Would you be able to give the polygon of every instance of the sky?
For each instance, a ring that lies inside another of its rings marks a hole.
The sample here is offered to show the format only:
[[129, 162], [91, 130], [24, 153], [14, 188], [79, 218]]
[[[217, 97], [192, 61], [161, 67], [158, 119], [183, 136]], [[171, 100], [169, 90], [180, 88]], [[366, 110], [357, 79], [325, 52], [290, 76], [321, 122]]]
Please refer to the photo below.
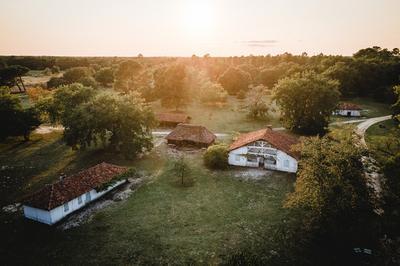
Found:
[[388, 48], [400, 47], [400, 0], [141, 0], [0, 0], [0, 55], [47, 55], [80, 56], [135, 56], [140, 53], [146, 56], [185, 56], [211, 54], [211, 56], [228, 56], [278, 54], [289, 52], [296, 55], [305, 52], [311, 55], [320, 53], [350, 55], [362, 48], [377, 46]]

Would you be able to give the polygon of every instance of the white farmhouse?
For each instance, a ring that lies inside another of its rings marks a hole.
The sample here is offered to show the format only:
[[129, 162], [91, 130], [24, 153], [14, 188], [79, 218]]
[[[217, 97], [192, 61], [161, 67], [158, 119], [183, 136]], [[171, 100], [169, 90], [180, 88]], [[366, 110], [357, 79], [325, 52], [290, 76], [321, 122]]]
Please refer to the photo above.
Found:
[[299, 153], [292, 151], [292, 145], [297, 144], [298, 142], [297, 138], [284, 133], [277, 132], [268, 128], [240, 135], [237, 140], [230, 145], [229, 152], [228, 162], [230, 165], [251, 167], [256, 167], [293, 173], [297, 173]]
[[40, 222], [51, 225], [56, 223], [68, 215], [107, 193], [111, 190], [127, 181], [125, 180], [118, 180], [112, 181], [123, 173], [127, 171], [127, 168], [105, 163], [104, 162], [68, 177], [66, 177], [55, 183], [46, 186], [40, 190], [28, 197], [24, 203], [23, 208], [25, 217]]
[[334, 112], [334, 115], [337, 115], [351, 117], [357, 117], [361, 116], [361, 112], [359, 112], [363, 109], [361, 107], [355, 104], [351, 103], [340, 103], [337, 108]]

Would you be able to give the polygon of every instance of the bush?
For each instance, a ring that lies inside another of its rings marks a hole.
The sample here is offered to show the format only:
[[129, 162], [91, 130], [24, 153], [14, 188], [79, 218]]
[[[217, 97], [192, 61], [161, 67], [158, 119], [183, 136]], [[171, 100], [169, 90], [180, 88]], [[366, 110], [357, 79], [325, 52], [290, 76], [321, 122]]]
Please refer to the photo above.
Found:
[[63, 85], [66, 85], [68, 82], [61, 77], [52, 77], [47, 83], [47, 88], [50, 89], [56, 88]]
[[226, 169], [228, 166], [228, 146], [224, 144], [216, 144], [218, 145], [213, 145], [208, 148], [203, 157], [204, 162], [207, 167], [214, 169]]

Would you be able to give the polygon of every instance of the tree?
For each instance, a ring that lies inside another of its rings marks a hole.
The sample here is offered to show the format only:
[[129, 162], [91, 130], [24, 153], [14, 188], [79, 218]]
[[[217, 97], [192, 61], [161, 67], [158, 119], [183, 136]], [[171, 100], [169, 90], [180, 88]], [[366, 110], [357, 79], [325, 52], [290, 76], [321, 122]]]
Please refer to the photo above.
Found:
[[79, 83], [73, 83], [75, 84], [60, 86], [55, 92], [53, 97], [47, 99], [45, 103], [43, 103], [44, 107], [42, 109], [49, 113], [50, 120], [54, 123], [58, 123], [65, 124], [69, 122], [67, 122], [73, 114], [75, 109], [79, 107], [81, 104], [86, 103], [92, 100], [96, 94], [92, 87], [86, 87]]
[[396, 121], [400, 122], [400, 85], [398, 85], [393, 87], [393, 91], [395, 95], [397, 98], [396, 102], [392, 105], [392, 114]]
[[343, 96], [354, 96], [358, 94], [359, 89], [357, 86], [358, 81], [356, 80], [360, 77], [357, 69], [348, 64], [344, 62], [337, 62], [336, 64], [328, 68], [324, 73], [326, 75], [330, 78], [334, 80], [340, 81], [339, 90]]
[[340, 93], [338, 90], [339, 82], [332, 80], [321, 74], [317, 74], [312, 71], [306, 71], [280, 80], [274, 88], [274, 94], [273, 98], [279, 106], [282, 113], [282, 119], [286, 127], [292, 130], [310, 134], [325, 132], [325, 128], [328, 124], [328, 119], [338, 104]]
[[188, 164], [183, 156], [180, 156], [178, 159], [174, 160], [172, 166], [172, 170], [181, 180], [181, 185], [184, 185], [184, 178], [190, 173], [190, 169]]
[[190, 99], [189, 91], [185, 88], [184, 84], [184, 80], [186, 75], [185, 70], [185, 66], [182, 64], [174, 64], [166, 68], [160, 69], [155, 75], [155, 88], [157, 96], [161, 99], [161, 104], [166, 107], [174, 107], [176, 110], [180, 107], [185, 107], [188, 103]]
[[103, 85], [105, 88], [114, 82], [114, 72], [111, 67], [110, 69], [109, 67], [107, 68], [103, 68], [96, 72], [95, 77], [96, 81]]
[[[68, 145], [76, 149], [84, 149], [92, 145], [102, 144], [103, 146], [108, 147], [115, 153], [121, 153], [128, 158], [133, 158], [140, 153], [151, 149], [153, 147], [151, 129], [155, 126], [155, 120], [154, 115], [150, 107], [144, 103], [142, 98], [135, 93], [120, 95], [113, 93], [101, 93], [77, 105], [72, 110], [67, 106], [63, 107], [62, 123], [64, 127], [64, 139]], [[77, 98], [84, 99], [82, 94]], [[70, 110], [66, 114], [65, 110]]]
[[219, 84], [214, 82], [208, 81], [202, 86], [199, 92], [199, 96], [198, 96], [201, 103], [209, 105], [217, 105], [223, 103], [225, 103], [227, 99], [227, 93], [223, 87]]
[[207, 149], [203, 156], [203, 160], [205, 165], [210, 168], [213, 169], [226, 169], [228, 166], [228, 146], [224, 144], [217, 144], [209, 147]]
[[63, 78], [68, 84], [79, 82], [91, 74], [89, 69], [86, 67], [74, 67], [69, 69], [64, 73]]
[[247, 110], [248, 114], [249, 117], [255, 119], [263, 119], [267, 117], [268, 113], [270, 110], [270, 103], [267, 98], [270, 93], [265, 86], [261, 85], [258, 85], [258, 86], [251, 88], [248, 92], [246, 96], [246, 104], [245, 109]]
[[117, 70], [115, 74], [115, 80], [116, 78], [115, 85], [114, 85], [117, 90], [127, 93], [128, 92], [136, 89], [137, 87], [137, 79], [139, 75], [143, 68], [143, 66], [139, 63], [133, 60], [127, 60], [129, 61], [124, 61], [120, 63]]
[[236, 95], [245, 94], [247, 91], [251, 81], [251, 77], [250, 74], [244, 71], [234, 67], [229, 67], [218, 79], [218, 81], [230, 95]]
[[60, 77], [52, 77], [47, 83], [47, 88], [49, 89], [53, 89], [63, 85], [67, 85], [68, 83], [64, 78]]
[[96, 81], [93, 77], [89, 76], [87, 76], [79, 80], [79, 83], [83, 85], [83, 86], [90, 87], [94, 88], [95, 90], [98, 86], [98, 85]]
[[8, 137], [15, 136], [23, 136], [26, 141], [30, 140], [29, 139], [30, 133], [40, 125], [40, 120], [38, 114], [34, 108], [23, 109], [20, 99], [17, 96], [10, 94], [8, 90], [1, 86], [0, 91], [0, 124], [2, 125], [0, 128], [0, 140], [4, 140]]
[[20, 92], [25, 92], [26, 90], [25, 86], [22, 79], [22, 76], [26, 74], [29, 70], [28, 68], [18, 65], [11, 65], [13, 66], [6, 67], [2, 69], [0, 69], [0, 86], [7, 86], [11, 87], [13, 86], [17, 86]]
[[312, 137], [303, 140], [301, 144], [297, 147], [301, 154], [294, 192], [289, 194], [285, 203], [285, 207], [293, 209], [303, 210], [305, 226], [310, 229], [315, 228], [332, 239], [336, 239], [336, 244], [343, 245], [343, 238], [346, 238], [348, 234], [353, 234], [351, 227], [358, 223], [365, 223], [373, 214], [373, 209], [371, 201], [373, 193], [367, 184], [361, 159], [363, 151], [354, 145], [352, 139], [347, 137], [343, 139], [335, 140], [325, 137], [321, 138], [317, 137]]

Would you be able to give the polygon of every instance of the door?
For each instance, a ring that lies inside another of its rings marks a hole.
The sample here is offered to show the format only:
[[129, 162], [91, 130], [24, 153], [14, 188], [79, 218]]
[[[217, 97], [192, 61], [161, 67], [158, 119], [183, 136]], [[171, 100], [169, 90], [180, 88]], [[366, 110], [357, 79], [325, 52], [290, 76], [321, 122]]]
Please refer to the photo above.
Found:
[[347, 113], [348, 118], [349, 117], [351, 116], [351, 112], [349, 110]]

